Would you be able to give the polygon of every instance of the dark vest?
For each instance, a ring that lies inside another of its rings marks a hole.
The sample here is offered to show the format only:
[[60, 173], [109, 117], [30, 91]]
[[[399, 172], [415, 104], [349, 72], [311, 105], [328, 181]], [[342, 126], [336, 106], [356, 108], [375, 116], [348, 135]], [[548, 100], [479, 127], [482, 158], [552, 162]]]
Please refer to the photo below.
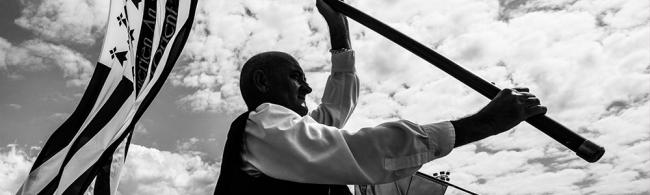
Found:
[[219, 178], [214, 193], [216, 195], [251, 195], [262, 194], [303, 195], [301, 194], [310, 195], [352, 195], [346, 185], [333, 185], [315, 184], [299, 183], [271, 178], [265, 175], [258, 177], [253, 177], [241, 170], [243, 164], [243, 160], [241, 156], [243, 148], [246, 122], [250, 111], [239, 116], [232, 124], [228, 133], [223, 156]]

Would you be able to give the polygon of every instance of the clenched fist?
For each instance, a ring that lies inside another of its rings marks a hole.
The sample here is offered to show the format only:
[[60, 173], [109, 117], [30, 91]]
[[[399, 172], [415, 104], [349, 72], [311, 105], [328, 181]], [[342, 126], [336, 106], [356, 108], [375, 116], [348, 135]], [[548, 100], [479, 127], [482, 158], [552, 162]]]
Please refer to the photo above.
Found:
[[483, 108], [477, 113], [475, 115], [478, 119], [488, 123], [491, 126], [494, 133], [499, 133], [510, 129], [532, 116], [546, 113], [547, 109], [546, 107], [540, 105], [540, 100], [534, 95], [530, 93], [528, 88], [516, 88], [512, 89], [506, 88], [501, 91]]
[[514, 88], [512, 89], [504, 89], [497, 94], [488, 104], [475, 114], [455, 121], [451, 121], [455, 129], [456, 134], [455, 147], [458, 147], [508, 130], [512, 128], [530, 117], [546, 113], [547, 108], [540, 105], [540, 100], [534, 95], [530, 93], [528, 88]]

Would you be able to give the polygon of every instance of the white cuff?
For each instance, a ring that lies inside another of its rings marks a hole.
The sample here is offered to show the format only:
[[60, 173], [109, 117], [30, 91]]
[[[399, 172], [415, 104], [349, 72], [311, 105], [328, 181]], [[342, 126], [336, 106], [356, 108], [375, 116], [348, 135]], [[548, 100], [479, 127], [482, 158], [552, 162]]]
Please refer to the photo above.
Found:
[[355, 60], [354, 51], [352, 50], [348, 50], [338, 53], [332, 53], [331, 61], [332, 63], [332, 67], [331, 71], [332, 73], [339, 72], [349, 72], [353, 73], [356, 71], [355, 68]]

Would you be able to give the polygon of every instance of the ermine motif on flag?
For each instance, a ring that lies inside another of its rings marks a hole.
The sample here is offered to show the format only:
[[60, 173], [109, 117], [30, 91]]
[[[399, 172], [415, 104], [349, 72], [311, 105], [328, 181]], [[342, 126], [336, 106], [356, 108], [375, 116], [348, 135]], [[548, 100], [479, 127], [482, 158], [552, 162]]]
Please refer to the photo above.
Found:
[[123, 62], [127, 60], [126, 57], [127, 51], [116, 52], [116, 47], [113, 48], [113, 49], [109, 51], [110, 55], [111, 55], [111, 59], [117, 58], [118, 62], [119, 60], [120, 65], [123, 65]]
[[124, 16], [123, 18], [123, 14], [120, 14], [117, 18], [118, 22], [120, 26], [124, 25], [125, 27], [127, 24], [127, 20]]
[[143, 0], [131, 0], [131, 1], [136, 8], [139, 8], [139, 3]]
[[130, 43], [135, 39], [133, 35], [134, 31], [132, 28], [130, 31], [129, 29], [129, 43]]

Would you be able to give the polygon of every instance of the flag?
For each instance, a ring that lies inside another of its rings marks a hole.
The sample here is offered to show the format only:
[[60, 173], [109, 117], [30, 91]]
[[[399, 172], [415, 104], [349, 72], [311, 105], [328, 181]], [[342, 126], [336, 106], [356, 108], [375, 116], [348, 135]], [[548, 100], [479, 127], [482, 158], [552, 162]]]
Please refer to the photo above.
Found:
[[180, 54], [189, 34], [194, 16], [197, 0], [111, 0], [107, 29], [100, 55], [92, 77], [77, 107], [67, 120], [50, 136], [34, 163], [26, 180], [16, 194], [81, 194], [88, 191], [97, 194], [115, 194], [122, 165], [125, 161], [135, 125], [163, 85]]
[[433, 177], [417, 171], [416, 174], [390, 183], [370, 185], [356, 185], [354, 190], [356, 195], [442, 195], [450, 192], [449, 187], [451, 187], [451, 194], [463, 194], [476, 195], [476, 193], [470, 191], [450, 183], [448, 178], [444, 176], [440, 177]]

